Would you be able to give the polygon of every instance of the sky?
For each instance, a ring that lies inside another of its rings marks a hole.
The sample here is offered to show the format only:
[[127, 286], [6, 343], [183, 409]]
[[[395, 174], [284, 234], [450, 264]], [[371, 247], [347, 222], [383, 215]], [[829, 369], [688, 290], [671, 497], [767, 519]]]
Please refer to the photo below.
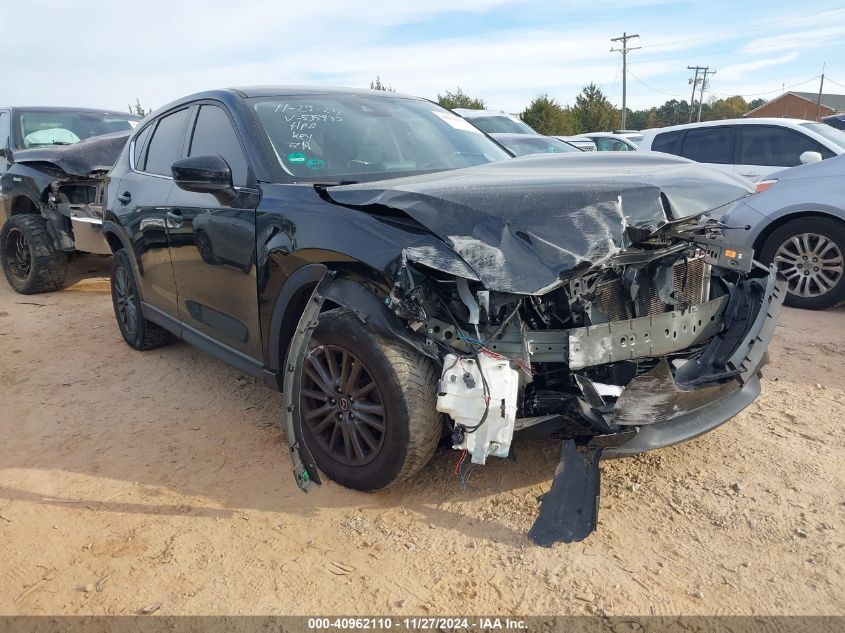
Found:
[[642, 47], [628, 54], [628, 108], [637, 109], [660, 105], [669, 98], [690, 99], [692, 73], [686, 66], [708, 66], [715, 71], [704, 99], [741, 94], [747, 99], [772, 98], [786, 89], [816, 92], [824, 66], [825, 92], [845, 94], [845, 2], [738, 2], [734, 0], [527, 1], [519, 0], [240, 0], [96, 0], [0, 0], [4, 29], [4, 52], [0, 68], [3, 105], [59, 105], [126, 110], [137, 98], [145, 108], [159, 108], [174, 99], [206, 89], [263, 84], [296, 84], [365, 87], [377, 76], [400, 92], [431, 98], [460, 86], [466, 93], [483, 98], [489, 107], [518, 113], [541, 92], [570, 105], [585, 84], [595, 81], [618, 107], [622, 101], [622, 55], [611, 51], [611, 39], [626, 33], [640, 35], [628, 45]]

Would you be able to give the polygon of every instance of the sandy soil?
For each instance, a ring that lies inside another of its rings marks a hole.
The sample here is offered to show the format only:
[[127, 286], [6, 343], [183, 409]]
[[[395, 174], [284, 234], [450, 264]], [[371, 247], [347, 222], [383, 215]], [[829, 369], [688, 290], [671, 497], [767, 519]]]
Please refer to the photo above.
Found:
[[845, 355], [845, 308], [819, 313], [785, 310], [775, 339], [762, 397], [732, 422], [695, 441], [641, 457], [604, 463], [599, 530], [584, 543], [535, 548], [524, 535], [535, 517], [537, 495], [548, 488], [559, 450], [553, 441], [519, 444], [518, 461], [496, 460], [474, 473], [465, 492], [451, 473], [456, 453], [442, 449], [420, 475], [395, 489], [375, 495], [356, 494], [331, 483], [307, 496], [294, 486], [280, 426], [280, 395], [183, 343], [140, 354], [125, 346], [115, 326], [106, 278], [108, 260], [88, 258], [74, 263], [76, 285], [55, 294], [23, 297], [0, 285], [0, 614], [129, 614], [151, 605], [168, 614], [464, 613], [543, 614], [845, 614]]

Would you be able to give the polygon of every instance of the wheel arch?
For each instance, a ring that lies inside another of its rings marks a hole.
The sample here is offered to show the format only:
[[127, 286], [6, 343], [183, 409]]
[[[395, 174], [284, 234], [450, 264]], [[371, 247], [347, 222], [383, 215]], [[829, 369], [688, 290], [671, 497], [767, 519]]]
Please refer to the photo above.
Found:
[[33, 214], [40, 214], [40, 209], [37, 202], [33, 201], [27, 194], [20, 194], [12, 199], [9, 209], [10, 211], [10, 215]]
[[[270, 321], [266, 354], [268, 368], [282, 375], [282, 365], [300, 318], [316, 287], [325, 279], [321, 313], [341, 306], [354, 312], [361, 322], [403, 341], [425, 354], [437, 358], [435, 353], [425, 348], [408, 330], [405, 325], [385, 304], [370, 285], [364, 283], [370, 280], [362, 275], [360, 270], [351, 270], [334, 262], [330, 265], [312, 263], [299, 268], [286, 281], [275, 302]], [[376, 286], [381, 285], [378, 274], [373, 271]]]
[[845, 226], [845, 220], [836, 214], [820, 210], [804, 210], [792, 212], [781, 216], [777, 218], [767, 225], [755, 238], [753, 246], [755, 254], [761, 253], [764, 246], [771, 235], [779, 228], [792, 221], [797, 219], [818, 218], [834, 220]]

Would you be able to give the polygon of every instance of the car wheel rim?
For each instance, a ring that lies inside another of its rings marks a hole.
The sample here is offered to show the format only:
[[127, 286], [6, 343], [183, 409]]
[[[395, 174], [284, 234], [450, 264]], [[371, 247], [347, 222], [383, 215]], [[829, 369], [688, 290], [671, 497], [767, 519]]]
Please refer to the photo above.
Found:
[[137, 330], [138, 316], [134, 293], [132, 287], [128, 274], [122, 266], [117, 268], [115, 276], [114, 295], [118, 318], [123, 328], [130, 336], [134, 336]]
[[313, 349], [305, 359], [301, 382], [300, 405], [303, 422], [320, 448], [332, 458], [345, 465], [362, 466], [372, 462], [378, 455], [384, 445], [386, 426], [384, 405], [379, 388], [370, 372], [360, 359], [349, 351], [339, 346], [322, 345]]
[[4, 252], [5, 250], [7, 268], [12, 271], [15, 276], [21, 279], [28, 279], [32, 266], [32, 256], [29, 244], [24, 234], [19, 229], [13, 228], [8, 232]]
[[822, 296], [834, 289], [842, 281], [843, 271], [843, 254], [838, 245], [826, 236], [814, 233], [801, 233], [790, 238], [780, 245], [775, 254], [774, 262], [779, 272], [785, 276], [788, 282], [789, 292], [800, 297], [809, 298]]

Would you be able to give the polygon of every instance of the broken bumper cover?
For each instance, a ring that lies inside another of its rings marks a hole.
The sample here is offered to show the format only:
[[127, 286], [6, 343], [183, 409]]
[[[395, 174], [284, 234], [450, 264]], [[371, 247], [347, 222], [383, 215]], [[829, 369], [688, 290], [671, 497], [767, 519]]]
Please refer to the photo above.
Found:
[[715, 336], [699, 359], [677, 369], [673, 375], [664, 359], [653, 370], [629, 383], [615, 404], [616, 425], [638, 427], [638, 433], [625, 443], [605, 450], [603, 457], [623, 457], [689, 440], [716, 428], [736, 415], [758, 397], [761, 390], [759, 371], [766, 362], [766, 351], [774, 331], [786, 290], [786, 283], [771, 272], [768, 276], [748, 279], [734, 290], [723, 312], [728, 327], [720, 334]]

